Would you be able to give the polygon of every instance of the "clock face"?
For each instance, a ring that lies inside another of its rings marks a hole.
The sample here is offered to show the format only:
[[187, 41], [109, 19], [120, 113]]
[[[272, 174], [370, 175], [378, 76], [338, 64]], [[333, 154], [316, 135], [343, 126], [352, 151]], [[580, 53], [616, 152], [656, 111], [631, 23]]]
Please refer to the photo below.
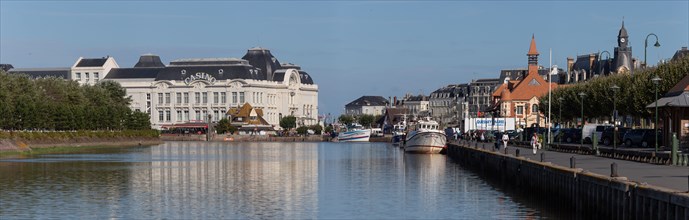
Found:
[[620, 40], [621, 43], [624, 43], [625, 41], [624, 37], [623, 39], [622, 37]]

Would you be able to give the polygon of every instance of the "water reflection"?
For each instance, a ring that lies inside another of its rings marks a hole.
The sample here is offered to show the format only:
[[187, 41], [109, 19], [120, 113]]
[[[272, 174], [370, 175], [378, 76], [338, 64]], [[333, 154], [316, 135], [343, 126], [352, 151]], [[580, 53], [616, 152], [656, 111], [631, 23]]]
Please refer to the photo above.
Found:
[[47, 155], [24, 159], [0, 160], [0, 218], [123, 218], [226, 219], [230, 218], [309, 219], [319, 218], [352, 219], [446, 218], [459, 219], [492, 218], [506, 219], [549, 216], [537, 209], [507, 195], [443, 155], [406, 154], [400, 149], [385, 144], [367, 143], [361, 144], [339, 143], [239, 143], [169, 142], [162, 145], [77, 154]]

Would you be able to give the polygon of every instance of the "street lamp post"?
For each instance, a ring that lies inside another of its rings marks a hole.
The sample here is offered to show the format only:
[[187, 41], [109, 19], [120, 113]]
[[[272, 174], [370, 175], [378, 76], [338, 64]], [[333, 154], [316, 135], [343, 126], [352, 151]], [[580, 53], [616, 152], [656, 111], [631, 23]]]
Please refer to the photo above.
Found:
[[659, 40], [658, 41], [658, 36], [653, 33], [649, 33], [651, 34], [648, 34], [645, 40], [644, 49], [644, 65], [647, 66], [646, 53], [647, 55], [647, 45], [648, 37], [653, 36], [656, 38], [656, 43], [653, 45], [656, 47], [660, 47]]
[[585, 120], [584, 119], [584, 108], [583, 110], [584, 99], [587, 93], [581, 92], [577, 94], [581, 97], [580, 101], [581, 105], [581, 126], [582, 130], [581, 141], [581, 145], [583, 148], [584, 136], [583, 134], [584, 130], [583, 128]]
[[657, 133], [658, 115], [658, 102], [657, 104], [658, 96], [658, 87], [659, 83], [662, 79], [656, 75], [655, 77], [651, 79], [653, 82], [655, 86], [655, 121], [654, 126], [655, 146], [655, 150], [656, 154], [658, 150], [658, 137]]
[[558, 98], [559, 104], [559, 114], [558, 121], [560, 126], [560, 130], [559, 141], [561, 144], [562, 134], [562, 102], [565, 99], [561, 97]]
[[616, 85], [614, 85], [610, 87], [613, 92], [613, 112], [612, 116], [613, 124], [613, 151], [617, 150], [616, 149], [617, 129], [617, 123], [616, 116], [617, 118], [616, 103], [616, 94], [620, 87]]

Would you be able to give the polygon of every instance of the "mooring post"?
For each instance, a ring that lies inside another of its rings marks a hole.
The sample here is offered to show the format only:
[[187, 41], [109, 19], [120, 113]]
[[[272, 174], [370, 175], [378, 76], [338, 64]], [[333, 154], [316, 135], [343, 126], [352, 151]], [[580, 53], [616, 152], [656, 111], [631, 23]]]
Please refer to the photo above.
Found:
[[504, 148], [504, 154], [508, 154], [508, 150], [506, 146]]
[[515, 149], [516, 151], [515, 152], [515, 156], [518, 157], [519, 157], [520, 153], [520, 150], [519, 149]]
[[576, 168], [576, 160], [574, 156], [573, 155], [570, 159], [570, 168]]
[[611, 172], [610, 176], [613, 177], [618, 177], [617, 170], [617, 165], [614, 161], [611, 165]]
[[672, 137], [672, 146], [671, 155], [672, 165], [678, 165], [678, 150], [679, 142], [676, 133], [673, 132]]
[[543, 152], [541, 152], [540, 157], [540, 162], [544, 162], [545, 153]]

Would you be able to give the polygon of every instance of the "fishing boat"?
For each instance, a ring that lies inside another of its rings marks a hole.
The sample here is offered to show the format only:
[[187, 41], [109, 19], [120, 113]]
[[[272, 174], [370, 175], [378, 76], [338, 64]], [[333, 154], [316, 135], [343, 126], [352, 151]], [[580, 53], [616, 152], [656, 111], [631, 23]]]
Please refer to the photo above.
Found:
[[405, 152], [414, 153], [427, 153], [434, 154], [438, 153], [446, 147], [446, 137], [445, 133], [441, 130], [439, 130], [439, 124], [435, 121], [429, 118], [431, 117], [426, 117], [426, 119], [418, 120], [414, 125], [413, 130], [407, 133], [406, 142], [404, 146]]
[[407, 126], [406, 119], [406, 115], [403, 115], [403, 120], [394, 125], [393, 124], [393, 129], [392, 134], [393, 134], [392, 138], [392, 142], [394, 146], [398, 146], [403, 147], [404, 140], [406, 139], [406, 130]]
[[347, 131], [341, 132], [338, 135], [338, 141], [343, 142], [368, 142], [371, 134], [371, 129], [365, 129], [360, 125], [355, 124], [349, 127], [348, 127]]

